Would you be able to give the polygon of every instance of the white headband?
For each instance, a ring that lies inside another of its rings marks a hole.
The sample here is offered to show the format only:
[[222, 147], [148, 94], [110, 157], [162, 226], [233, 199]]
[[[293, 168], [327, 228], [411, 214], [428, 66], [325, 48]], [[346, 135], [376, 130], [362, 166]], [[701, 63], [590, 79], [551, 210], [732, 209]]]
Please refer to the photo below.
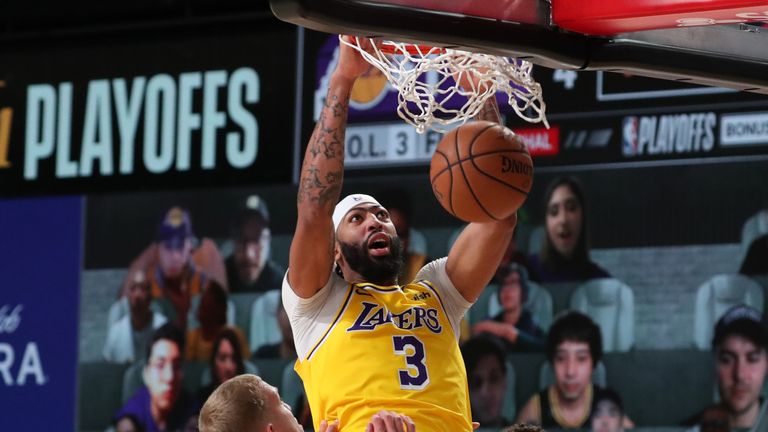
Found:
[[349, 211], [358, 206], [364, 204], [369, 204], [380, 205], [378, 201], [370, 195], [360, 194], [352, 194], [341, 200], [335, 207], [332, 217], [334, 227], [334, 231], [338, 230], [339, 225], [344, 217]]

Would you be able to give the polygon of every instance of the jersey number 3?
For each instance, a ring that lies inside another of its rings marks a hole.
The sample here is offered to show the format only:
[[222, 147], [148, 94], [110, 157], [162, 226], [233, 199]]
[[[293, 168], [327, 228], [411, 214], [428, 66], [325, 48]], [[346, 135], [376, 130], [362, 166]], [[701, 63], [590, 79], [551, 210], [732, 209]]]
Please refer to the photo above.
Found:
[[401, 389], [409, 390], [423, 390], [429, 383], [428, 371], [426, 365], [426, 354], [424, 345], [416, 336], [410, 335], [395, 335], [393, 338], [394, 352], [398, 355], [404, 356], [407, 368], [398, 370], [398, 375]]

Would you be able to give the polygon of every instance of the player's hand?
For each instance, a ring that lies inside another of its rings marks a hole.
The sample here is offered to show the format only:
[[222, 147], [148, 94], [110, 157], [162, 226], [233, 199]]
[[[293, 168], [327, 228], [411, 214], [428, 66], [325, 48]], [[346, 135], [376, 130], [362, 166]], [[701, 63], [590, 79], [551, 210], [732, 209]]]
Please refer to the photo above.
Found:
[[482, 75], [488, 71], [488, 68], [479, 68], [478, 66], [477, 71], [472, 69], [468, 69], [454, 72], [453, 75], [454, 80], [459, 84], [464, 91], [476, 93], [483, 93], [487, 91], [493, 80], [486, 79], [482, 79]]
[[405, 415], [400, 414], [383, 410], [372, 416], [371, 421], [366, 428], [366, 432], [415, 432], [416, 428], [411, 418]]
[[474, 430], [475, 430], [479, 429], [480, 425], [480, 423], [478, 422], [472, 422], [473, 431]]
[[321, 420], [318, 432], [338, 432], [338, 427], [339, 423], [338, 419], [333, 422], [333, 423], [329, 424], [326, 420]]
[[[339, 58], [336, 71], [343, 77], [350, 80], [353, 80], [369, 71], [373, 66], [367, 61], [362, 56], [357, 50], [341, 42], [340, 47]], [[346, 35], [342, 37], [345, 41], [354, 45], [359, 41], [362, 48], [369, 52], [373, 52], [373, 44], [378, 43], [371, 39]]]

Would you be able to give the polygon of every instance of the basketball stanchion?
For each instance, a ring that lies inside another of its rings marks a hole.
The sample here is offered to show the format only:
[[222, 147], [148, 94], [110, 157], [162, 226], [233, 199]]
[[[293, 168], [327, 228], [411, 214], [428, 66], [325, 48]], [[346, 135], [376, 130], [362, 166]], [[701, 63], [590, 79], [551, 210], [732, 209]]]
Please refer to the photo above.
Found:
[[[390, 83], [398, 92], [398, 115], [422, 134], [428, 129], [444, 132], [454, 127], [456, 123], [463, 123], [478, 114], [487, 99], [501, 92], [506, 94], [508, 103], [520, 118], [533, 123], [542, 122], [548, 127], [545, 115], [546, 108], [541, 87], [531, 76], [532, 64], [527, 61], [479, 53], [391, 41], [377, 41], [372, 44], [368, 38], [349, 37], [349, 41], [340, 35], [340, 42], [358, 50], [365, 59], [384, 74]], [[469, 88], [463, 88], [459, 83], [470, 82]], [[430, 75], [437, 79], [427, 79]]]

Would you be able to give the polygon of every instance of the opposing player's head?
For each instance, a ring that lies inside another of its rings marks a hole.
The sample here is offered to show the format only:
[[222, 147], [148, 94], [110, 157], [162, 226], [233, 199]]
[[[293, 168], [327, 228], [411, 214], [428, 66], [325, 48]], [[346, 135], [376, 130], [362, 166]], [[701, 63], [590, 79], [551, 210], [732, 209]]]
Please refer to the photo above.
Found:
[[[756, 413], [759, 407], [761, 393], [768, 369], [768, 330], [763, 316], [759, 311], [740, 304], [728, 310], [718, 321], [714, 329], [713, 350], [715, 355], [718, 384], [722, 401], [731, 416], [742, 416], [752, 410]], [[747, 425], [742, 427], [752, 427]]]
[[378, 201], [369, 195], [355, 194], [346, 197], [337, 204], [332, 217], [336, 236], [335, 259], [339, 269], [347, 280], [354, 279], [356, 273], [366, 281], [382, 285], [388, 285], [395, 282], [402, 266], [402, 245], [388, 212]]
[[214, 391], [202, 407], [199, 418], [199, 431], [204, 432], [261, 432], [265, 431], [280, 432], [299, 432], [304, 431], [292, 414], [290, 407], [281, 400], [276, 388], [268, 384], [256, 375], [244, 374], [235, 377], [225, 382]]
[[592, 371], [602, 356], [602, 342], [600, 329], [590, 318], [579, 312], [569, 311], [556, 320], [551, 327], [547, 336], [547, 356], [555, 372], [555, 386], [561, 398], [568, 400], [576, 400], [581, 398], [590, 385]]

